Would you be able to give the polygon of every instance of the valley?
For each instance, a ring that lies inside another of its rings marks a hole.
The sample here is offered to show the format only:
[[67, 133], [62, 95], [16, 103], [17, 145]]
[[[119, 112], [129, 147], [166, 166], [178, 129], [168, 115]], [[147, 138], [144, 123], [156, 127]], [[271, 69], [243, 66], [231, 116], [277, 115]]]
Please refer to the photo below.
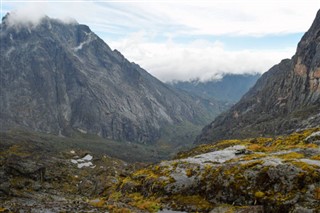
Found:
[[[129, 212], [156, 212], [163, 213], [208, 212], [213, 213], [320, 212], [320, 97], [319, 75], [320, 65], [320, 9], [310, 28], [302, 37], [292, 58], [284, 59], [260, 76], [257, 72], [232, 74], [222, 71], [221, 79], [191, 80], [180, 80], [164, 83], [139, 65], [130, 61], [119, 50], [113, 49], [87, 26], [76, 21], [65, 21], [44, 15], [35, 22], [24, 22], [17, 12], [8, 13], [2, 18], [0, 38], [1, 45], [0, 98], [0, 212]], [[210, 48], [221, 53], [221, 45], [216, 44]], [[184, 57], [191, 57], [185, 49]]]

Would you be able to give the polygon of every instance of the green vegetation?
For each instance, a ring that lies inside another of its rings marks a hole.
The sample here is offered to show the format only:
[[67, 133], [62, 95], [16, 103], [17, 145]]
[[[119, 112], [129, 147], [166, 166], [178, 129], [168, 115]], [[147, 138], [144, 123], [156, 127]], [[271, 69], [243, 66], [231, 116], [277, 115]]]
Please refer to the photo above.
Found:
[[1, 145], [0, 150], [0, 155], [2, 149], [11, 146], [11, 153], [16, 152], [19, 156], [26, 155], [21, 149], [15, 146], [27, 147], [32, 146], [40, 150], [46, 150], [54, 152], [61, 152], [72, 149], [77, 150], [86, 150], [98, 154], [104, 154], [130, 162], [157, 162], [168, 157], [168, 148], [163, 149], [152, 144], [148, 145], [118, 141], [118, 142], [102, 138], [95, 135], [76, 133], [69, 137], [60, 137], [55, 135], [42, 133], [28, 132], [20, 130], [11, 130], [10, 132], [4, 133], [0, 133], [0, 141]]

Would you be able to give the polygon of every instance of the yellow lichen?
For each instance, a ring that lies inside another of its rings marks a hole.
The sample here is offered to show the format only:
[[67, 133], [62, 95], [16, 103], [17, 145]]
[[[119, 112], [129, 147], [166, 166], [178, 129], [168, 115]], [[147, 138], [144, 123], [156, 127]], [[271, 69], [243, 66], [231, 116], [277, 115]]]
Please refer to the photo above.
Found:
[[314, 155], [316, 156], [312, 156], [311, 159], [314, 160], [320, 160], [320, 155]]
[[247, 149], [251, 151], [258, 152], [265, 152], [266, 150], [267, 149], [263, 146], [259, 144], [251, 144], [247, 146]]
[[265, 193], [261, 191], [257, 191], [256, 193], [255, 191], [255, 197], [258, 198], [263, 198], [265, 195]]
[[14, 145], [13, 145], [5, 152], [8, 154], [12, 154], [22, 157], [26, 157], [31, 156], [31, 153], [25, 151], [20, 145], [16, 144]]
[[109, 211], [109, 212], [116, 213], [131, 213], [132, 211], [130, 209], [126, 208], [119, 207], [116, 205], [108, 205], [107, 208]]
[[294, 152], [290, 152], [290, 153], [279, 155], [275, 155], [275, 157], [276, 157], [287, 160], [290, 159], [299, 159], [304, 157], [304, 155], [300, 153]]
[[171, 200], [179, 206], [192, 206], [197, 209], [197, 211], [201, 212], [206, 211], [212, 208], [213, 206], [212, 204], [199, 195], [184, 196], [182, 195], [175, 195], [170, 198], [170, 200]]
[[188, 177], [192, 177], [193, 175], [193, 170], [191, 168], [187, 168], [189, 169], [186, 169], [186, 176]]
[[116, 191], [114, 192], [109, 196], [108, 200], [119, 201], [122, 196], [123, 198], [123, 194], [120, 192]]
[[159, 201], [161, 200], [157, 199], [153, 198], [155, 197], [149, 197], [147, 198], [143, 196], [139, 193], [133, 193], [128, 195], [128, 197], [132, 199], [132, 200], [129, 204], [142, 210], [145, 210], [151, 212], [155, 212], [159, 211], [161, 206]]
[[300, 161], [295, 161], [291, 160], [293, 161], [288, 161], [292, 164], [305, 171], [307, 173], [301, 173], [301, 176], [306, 176], [307, 174], [307, 180], [311, 180], [314, 179], [319, 180], [320, 178], [319, 166], [311, 165], [307, 163]]

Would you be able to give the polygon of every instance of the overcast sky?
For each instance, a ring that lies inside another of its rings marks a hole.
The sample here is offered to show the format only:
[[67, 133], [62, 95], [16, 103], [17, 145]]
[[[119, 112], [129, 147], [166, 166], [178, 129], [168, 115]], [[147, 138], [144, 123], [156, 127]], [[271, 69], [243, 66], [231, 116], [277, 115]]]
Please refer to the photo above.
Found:
[[23, 20], [36, 21], [45, 14], [54, 18], [66, 19], [74, 18], [80, 23], [87, 25], [113, 49], [118, 49], [127, 59], [140, 65], [149, 72], [163, 81], [196, 79], [207, 80], [228, 73], [263, 73], [282, 59], [289, 58], [294, 54], [297, 44], [304, 32], [308, 30], [320, 6], [320, 0], [309, 0], [305, 1], [297, 0], [227, 0], [193, 1], [172, 0], [164, 1], [79, 1], [53, 0], [49, 1], [35, 0], [29, 1], [1, 0], [1, 15], [3, 16], [10, 11], [17, 11]]

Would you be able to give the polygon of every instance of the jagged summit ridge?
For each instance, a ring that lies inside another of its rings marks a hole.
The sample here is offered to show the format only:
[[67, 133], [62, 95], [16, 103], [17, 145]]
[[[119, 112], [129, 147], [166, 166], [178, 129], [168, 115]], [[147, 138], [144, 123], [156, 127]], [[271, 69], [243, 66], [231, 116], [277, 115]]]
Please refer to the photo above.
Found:
[[2, 130], [17, 128], [67, 135], [75, 131], [93, 134], [114, 140], [140, 141], [144, 143], [154, 141], [160, 137], [160, 129], [165, 125], [188, 122], [197, 125], [201, 125], [208, 121], [207, 119], [215, 115], [219, 109], [201, 99], [196, 103], [193, 98], [162, 83], [137, 65], [128, 61], [117, 50], [113, 50], [87, 26], [75, 23], [67, 24], [61, 21], [46, 17], [37, 25], [31, 29], [27, 27], [19, 29], [7, 26], [5, 20], [1, 25], [1, 59], [2, 63], [1, 76], [1, 85], [0, 122]]
[[288, 133], [302, 128], [318, 126], [320, 121], [320, 88], [319, 84], [320, 70], [320, 14], [319, 10], [316, 17], [310, 28], [304, 35], [298, 45], [295, 55], [290, 59], [283, 60], [278, 64], [274, 66], [260, 78], [252, 89], [234, 106], [226, 113], [218, 117], [209, 125], [204, 128], [201, 135], [197, 139], [196, 143], [205, 143], [215, 141], [219, 139], [234, 138], [253, 137], [263, 135], [270, 135], [270, 136]]

